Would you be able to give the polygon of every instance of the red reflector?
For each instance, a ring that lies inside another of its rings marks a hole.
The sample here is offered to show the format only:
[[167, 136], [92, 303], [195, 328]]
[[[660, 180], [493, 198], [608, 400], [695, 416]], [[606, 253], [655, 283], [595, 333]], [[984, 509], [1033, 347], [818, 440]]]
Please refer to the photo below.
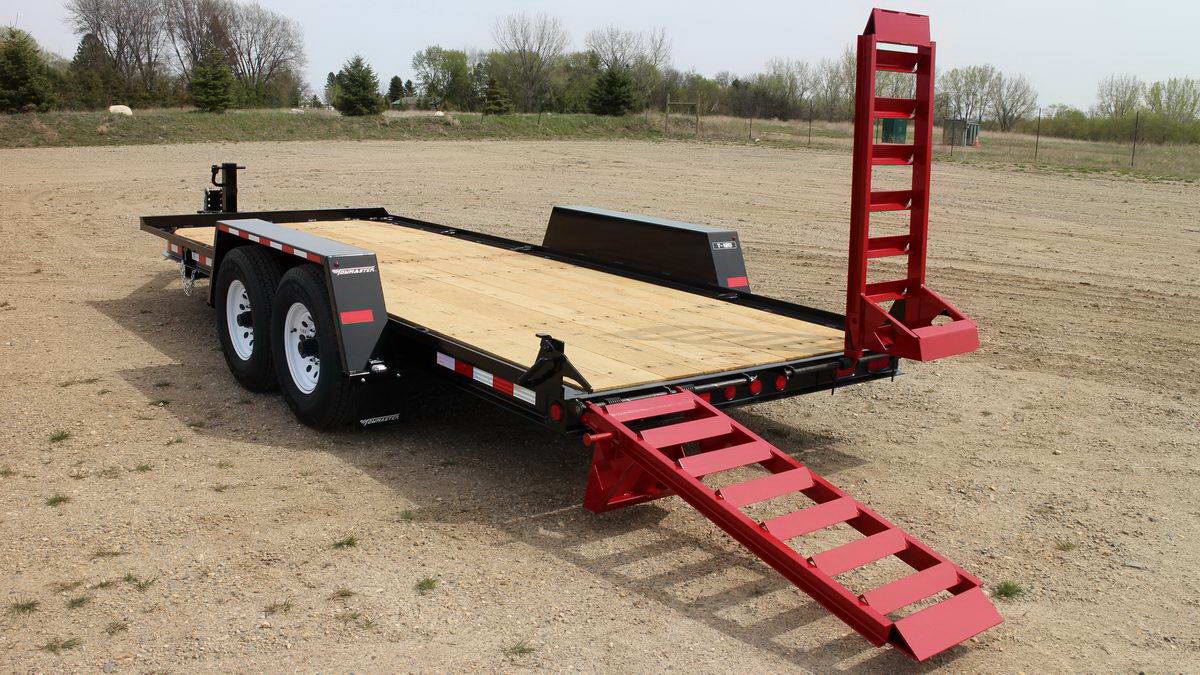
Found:
[[561, 421], [563, 416], [563, 412], [561, 406], [557, 403], [555, 403], [550, 406], [549, 410], [549, 414], [552, 420], [556, 422]]
[[712, 398], [711, 392], [704, 392], [699, 395], [699, 399], [700, 398], [706, 402], [711, 402]]
[[784, 390], [786, 386], [788, 381], [787, 377], [783, 375], [778, 375], [775, 380], [775, 388], [780, 391]]
[[751, 393], [756, 395], [760, 393], [763, 388], [763, 384], [761, 378], [757, 378], [749, 384], [749, 389]]
[[343, 325], [366, 323], [374, 321], [373, 312], [371, 309], [363, 309], [365, 310], [345, 311], [340, 313], [340, 320]]
[[748, 277], [744, 276], [740, 276], [736, 277], [731, 277], [727, 278], [726, 282], [726, 286], [731, 287], [743, 287], [748, 286]]
[[735, 397], [736, 393], [736, 387], [732, 386], [727, 386], [724, 391], [724, 396], [726, 400], [731, 400]]

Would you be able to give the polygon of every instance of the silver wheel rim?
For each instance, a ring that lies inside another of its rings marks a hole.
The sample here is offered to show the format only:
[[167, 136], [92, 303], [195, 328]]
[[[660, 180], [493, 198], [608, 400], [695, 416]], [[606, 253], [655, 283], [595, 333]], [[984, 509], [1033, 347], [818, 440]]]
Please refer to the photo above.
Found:
[[234, 350], [239, 359], [244, 361], [249, 360], [253, 353], [254, 341], [254, 331], [252, 327], [239, 325], [238, 318], [243, 313], [250, 317], [251, 307], [246, 288], [242, 281], [235, 279], [229, 285], [226, 297], [226, 312], [227, 332]]
[[315, 325], [310, 312], [304, 304], [298, 302], [291, 305], [285, 317], [284, 336], [284, 349], [288, 368], [294, 384], [303, 394], [309, 394], [316, 388], [320, 371], [320, 360], [318, 356], [304, 356], [301, 352], [301, 342], [307, 339], [316, 337]]

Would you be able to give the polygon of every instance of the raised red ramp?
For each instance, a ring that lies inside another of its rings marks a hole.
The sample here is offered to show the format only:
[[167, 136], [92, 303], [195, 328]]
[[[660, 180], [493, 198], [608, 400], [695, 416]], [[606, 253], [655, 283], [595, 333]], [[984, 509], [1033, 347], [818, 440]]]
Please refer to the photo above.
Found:
[[[582, 421], [594, 432], [584, 439], [596, 449], [585, 505], [593, 511], [605, 511], [673, 494], [680, 497], [802, 590], [877, 646], [888, 643], [923, 661], [1001, 622], [1002, 618], [983, 592], [980, 581], [688, 390], [642, 400], [604, 405], [589, 404]], [[838, 576], [893, 555], [913, 569], [914, 573], [857, 594], [838, 581]], [[864, 536], [848, 543], [805, 557], [787, 542], [843, 522]], [[808, 498], [812, 505], [761, 521], [744, 513], [744, 506], [799, 493]], [[750, 465], [763, 469], [762, 476], [714, 489], [700, 479]], [[945, 598], [895, 620], [888, 615], [941, 594]]]

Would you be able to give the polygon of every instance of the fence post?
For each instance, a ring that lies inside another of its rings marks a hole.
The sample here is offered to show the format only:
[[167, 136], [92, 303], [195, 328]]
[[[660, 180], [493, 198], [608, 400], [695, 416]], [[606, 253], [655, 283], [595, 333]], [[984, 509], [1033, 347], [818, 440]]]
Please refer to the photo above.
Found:
[[748, 142], [753, 142], [753, 125], [754, 113], [752, 113], [749, 119]]
[[664, 135], [668, 135], [668, 127], [670, 104], [670, 94], [668, 93], [666, 97], [666, 101], [664, 111], [664, 122], [663, 129]]
[[1040, 142], [1040, 124], [1042, 115], [1040, 107], [1038, 111], [1037, 129], [1035, 139], [1035, 150], [1033, 159], [1033, 163], [1036, 164], [1037, 160]]
[[702, 98], [698, 91], [695, 106], [696, 137], [699, 139], [701, 135], [700, 108]]
[[812, 124], [813, 120], [814, 106], [812, 101], [810, 101], [810, 112], [808, 122], [808, 138], [807, 145], [811, 148], [812, 132]]
[[1133, 132], [1133, 142], [1131, 154], [1131, 168], [1134, 168], [1135, 164], [1134, 164], [1136, 153], [1136, 149], [1138, 138], [1138, 132], [1140, 117], [1140, 110], [1135, 112], [1135, 124]]

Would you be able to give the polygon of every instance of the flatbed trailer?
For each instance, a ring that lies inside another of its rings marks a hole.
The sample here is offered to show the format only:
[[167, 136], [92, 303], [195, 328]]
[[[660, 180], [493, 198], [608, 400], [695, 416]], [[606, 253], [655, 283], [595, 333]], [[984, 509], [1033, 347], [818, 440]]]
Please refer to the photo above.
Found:
[[[1002, 621], [977, 579], [723, 413], [722, 409], [896, 377], [901, 358], [932, 360], [976, 349], [976, 324], [925, 285], [934, 55], [926, 17], [875, 9], [860, 42], [847, 307], [845, 316], [751, 293], [737, 232], [586, 207], [555, 207], [541, 246], [365, 208], [239, 212], [236, 164], [214, 165], [201, 213], [141, 217], [141, 229], [166, 239], [166, 256], [179, 264], [187, 291], [205, 277], [226, 362], [241, 385], [258, 392], [278, 387], [301, 422], [320, 428], [404, 421], [393, 393], [417, 370], [445, 376], [450, 383], [542, 425], [580, 436], [593, 454], [583, 505], [598, 513], [676, 494], [874, 644], [890, 643], [919, 660], [940, 652]], [[841, 575], [892, 555], [913, 568], [911, 574], [861, 592], [838, 580]], [[802, 556], [788, 541], [843, 522], [863, 536], [812, 556]], [[872, 124], [879, 117], [911, 119], [917, 132], [912, 145], [875, 145]], [[912, 73], [917, 86], [913, 100], [874, 97], [877, 70]], [[874, 166], [911, 166], [913, 186], [909, 191], [871, 191]], [[885, 210], [910, 212], [908, 234], [871, 237], [870, 213]], [[907, 256], [909, 273], [903, 280], [867, 282], [870, 258]], [[760, 467], [760, 477], [718, 487], [708, 478], [743, 467]], [[746, 506], [797, 500], [772, 518], [746, 512]], [[880, 49], [878, 43], [901, 44], [902, 50]]]

